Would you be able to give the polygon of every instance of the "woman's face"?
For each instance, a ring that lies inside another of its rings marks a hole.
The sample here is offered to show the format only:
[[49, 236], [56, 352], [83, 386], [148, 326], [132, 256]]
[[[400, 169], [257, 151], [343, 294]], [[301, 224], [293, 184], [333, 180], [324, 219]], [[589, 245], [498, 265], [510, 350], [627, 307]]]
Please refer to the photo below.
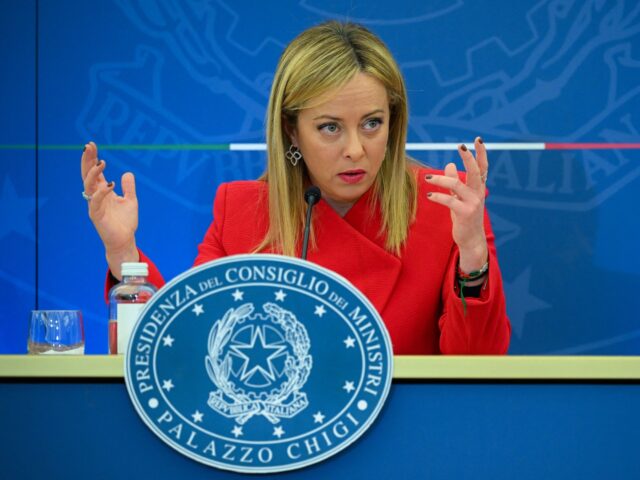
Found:
[[320, 99], [318, 104], [300, 111], [295, 128], [291, 132], [292, 142], [301, 151], [312, 183], [321, 189], [323, 198], [339, 213], [344, 214], [372, 185], [384, 159], [389, 131], [389, 104], [386, 89], [378, 80], [364, 73], [359, 73], [343, 87]]

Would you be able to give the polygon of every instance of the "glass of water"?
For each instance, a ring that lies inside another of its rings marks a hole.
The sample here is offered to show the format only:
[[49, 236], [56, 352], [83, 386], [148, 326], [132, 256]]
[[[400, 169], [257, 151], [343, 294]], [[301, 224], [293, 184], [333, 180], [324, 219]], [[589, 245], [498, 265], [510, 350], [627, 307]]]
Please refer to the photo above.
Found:
[[28, 354], [84, 354], [84, 330], [81, 310], [34, 310], [31, 314], [28, 341]]

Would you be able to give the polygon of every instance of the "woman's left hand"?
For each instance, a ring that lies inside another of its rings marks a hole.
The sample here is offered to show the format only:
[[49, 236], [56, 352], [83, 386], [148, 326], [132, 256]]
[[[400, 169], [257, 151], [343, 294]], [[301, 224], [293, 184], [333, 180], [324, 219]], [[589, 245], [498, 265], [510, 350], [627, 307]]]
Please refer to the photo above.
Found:
[[430, 201], [449, 207], [453, 226], [452, 231], [453, 238], [459, 249], [460, 255], [459, 268], [466, 273], [479, 270], [488, 260], [488, 252], [484, 224], [484, 206], [488, 163], [486, 149], [481, 138], [477, 137], [474, 142], [476, 154], [475, 158], [464, 144], [459, 146], [458, 150], [466, 170], [466, 181], [462, 181], [459, 177], [457, 169], [454, 163], [447, 164], [444, 171], [444, 175], [426, 175], [426, 182], [449, 190], [450, 194], [435, 192], [427, 193]]

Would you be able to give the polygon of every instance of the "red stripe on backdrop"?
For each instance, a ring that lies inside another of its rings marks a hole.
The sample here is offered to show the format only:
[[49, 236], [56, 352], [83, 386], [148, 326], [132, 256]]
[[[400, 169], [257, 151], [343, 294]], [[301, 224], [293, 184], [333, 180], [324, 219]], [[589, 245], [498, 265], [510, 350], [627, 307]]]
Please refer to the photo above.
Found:
[[640, 143], [545, 143], [545, 150], [575, 150], [598, 149], [640, 149]]

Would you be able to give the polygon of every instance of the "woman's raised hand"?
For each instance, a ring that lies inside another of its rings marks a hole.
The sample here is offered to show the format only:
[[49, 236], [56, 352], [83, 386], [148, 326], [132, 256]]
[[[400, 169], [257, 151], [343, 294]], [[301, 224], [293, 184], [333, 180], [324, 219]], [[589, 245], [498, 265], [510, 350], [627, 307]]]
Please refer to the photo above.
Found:
[[476, 153], [476, 157], [463, 145], [457, 147], [466, 169], [466, 180], [462, 181], [459, 177], [455, 164], [451, 163], [445, 166], [444, 175], [427, 175], [426, 182], [447, 189], [450, 193], [431, 192], [427, 195], [430, 200], [448, 207], [450, 211], [453, 225], [452, 236], [459, 249], [460, 257], [459, 267], [463, 272], [468, 273], [479, 270], [488, 259], [488, 252], [484, 224], [484, 208], [488, 162], [486, 149], [481, 138], [477, 137], [474, 143]]
[[95, 143], [91, 142], [86, 144], [81, 160], [81, 174], [84, 186], [84, 194], [87, 199], [89, 215], [104, 245], [108, 263], [113, 275], [120, 279], [121, 262], [139, 261], [139, 255], [136, 247], [135, 234], [138, 224], [138, 204], [136, 193], [134, 177], [132, 173], [125, 173], [122, 177], [121, 182], [123, 195], [119, 196], [114, 192], [115, 182], [107, 182], [104, 173], [106, 166], [106, 162], [98, 159], [98, 151]]

